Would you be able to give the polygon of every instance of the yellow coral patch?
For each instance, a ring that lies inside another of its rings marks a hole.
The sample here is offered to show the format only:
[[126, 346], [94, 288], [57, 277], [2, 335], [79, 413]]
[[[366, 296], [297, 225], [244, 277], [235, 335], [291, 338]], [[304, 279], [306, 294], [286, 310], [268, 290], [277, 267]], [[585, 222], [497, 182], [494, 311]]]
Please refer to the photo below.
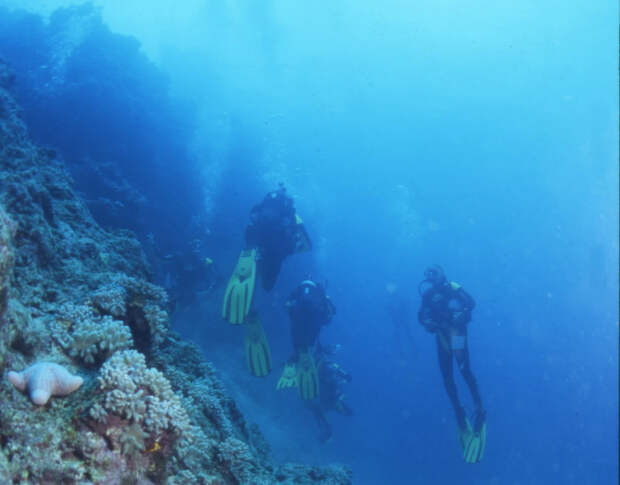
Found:
[[147, 450], [145, 450], [149, 453], [151, 453], [159, 451], [161, 449], [161, 445], [156, 441], [153, 445], [152, 447]]

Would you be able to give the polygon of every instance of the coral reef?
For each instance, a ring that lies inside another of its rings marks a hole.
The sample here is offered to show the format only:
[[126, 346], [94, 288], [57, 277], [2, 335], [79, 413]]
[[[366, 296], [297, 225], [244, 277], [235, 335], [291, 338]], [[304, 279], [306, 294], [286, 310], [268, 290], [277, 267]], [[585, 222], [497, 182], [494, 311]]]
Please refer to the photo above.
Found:
[[13, 224], [1, 206], [0, 207], [0, 316], [4, 313], [8, 296], [8, 285], [14, 262], [14, 256], [11, 242], [15, 229]]
[[[297, 483], [343, 484], [351, 482], [351, 472], [345, 467], [316, 468], [299, 465], [276, 466], [270, 462], [268, 448], [257, 427], [247, 424], [233, 400], [226, 393], [212, 366], [205, 361], [196, 347], [179, 339], [169, 328], [165, 291], [149, 283], [150, 271], [139, 243], [129, 231], [106, 231], [94, 221], [84, 202], [73, 191], [71, 178], [55, 151], [37, 146], [30, 139], [16, 102], [6, 89], [12, 82], [12, 72], [0, 61], [0, 280], [3, 299], [0, 321], [0, 365], [3, 373], [0, 397], [0, 483], [83, 484], [95, 483], [248, 484]], [[9, 369], [23, 369], [43, 360], [71, 369], [85, 379], [80, 388], [62, 399], [53, 399], [38, 407], [6, 381]]]

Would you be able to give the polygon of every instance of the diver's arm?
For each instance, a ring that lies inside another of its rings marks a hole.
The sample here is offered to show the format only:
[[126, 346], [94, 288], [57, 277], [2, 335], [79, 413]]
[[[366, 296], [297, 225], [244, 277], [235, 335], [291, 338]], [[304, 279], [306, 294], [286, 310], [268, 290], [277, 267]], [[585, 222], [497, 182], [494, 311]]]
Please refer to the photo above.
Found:
[[471, 320], [472, 316], [472, 312], [476, 305], [475, 301], [471, 295], [466, 292], [461, 286], [456, 292], [456, 295], [462, 305], [462, 310], [459, 315], [455, 315], [455, 320], [458, 320], [463, 323], [467, 323]]
[[293, 324], [293, 320], [295, 317], [295, 311], [297, 307], [298, 288], [295, 288], [290, 294], [285, 302], [285, 307], [289, 316], [291, 320], [291, 324]]
[[249, 217], [250, 221], [246, 228], [245, 235], [245, 249], [253, 249], [258, 248], [260, 242], [261, 222], [262, 203], [258, 203], [251, 210]]
[[474, 309], [476, 305], [475, 301], [472, 296], [468, 293], [461, 287], [458, 292], [459, 298], [462, 302], [465, 308], [467, 308], [470, 312]]
[[336, 313], [336, 308], [330, 298], [326, 295], [324, 300], [325, 304], [323, 310], [323, 321], [322, 325], [326, 325], [330, 323], [333, 317]]
[[430, 332], [434, 332], [438, 325], [432, 318], [430, 308], [423, 302], [418, 313], [418, 321], [426, 330]]

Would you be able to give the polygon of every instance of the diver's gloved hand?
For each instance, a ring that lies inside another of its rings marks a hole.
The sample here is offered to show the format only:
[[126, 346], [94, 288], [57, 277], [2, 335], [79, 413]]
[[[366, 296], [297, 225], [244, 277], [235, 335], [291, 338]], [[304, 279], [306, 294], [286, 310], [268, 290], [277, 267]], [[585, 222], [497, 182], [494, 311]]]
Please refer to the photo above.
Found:
[[295, 363], [286, 363], [282, 375], [278, 381], [276, 388], [278, 390], [284, 389], [292, 387], [297, 387], [297, 371]]
[[452, 323], [456, 325], [459, 325], [467, 323], [466, 319], [466, 315], [465, 312], [459, 311], [454, 311], [452, 315]]
[[241, 252], [238, 262], [227, 286], [224, 298], [222, 313], [222, 317], [233, 324], [241, 324], [245, 319], [250, 309], [255, 286], [256, 276], [256, 249], [249, 249]]

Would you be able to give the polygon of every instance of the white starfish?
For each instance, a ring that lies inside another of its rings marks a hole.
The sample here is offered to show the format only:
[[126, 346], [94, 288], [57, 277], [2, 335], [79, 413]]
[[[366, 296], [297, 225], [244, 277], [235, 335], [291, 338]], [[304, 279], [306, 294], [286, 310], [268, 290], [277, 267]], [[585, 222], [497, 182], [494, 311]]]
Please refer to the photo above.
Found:
[[45, 362], [39, 362], [29, 367], [21, 372], [8, 372], [8, 379], [17, 389], [23, 392], [27, 389], [31, 400], [38, 405], [45, 405], [52, 396], [59, 396], [66, 395], [76, 390], [82, 385], [83, 381], [82, 377], [73, 375], [62, 366], [55, 363]]

